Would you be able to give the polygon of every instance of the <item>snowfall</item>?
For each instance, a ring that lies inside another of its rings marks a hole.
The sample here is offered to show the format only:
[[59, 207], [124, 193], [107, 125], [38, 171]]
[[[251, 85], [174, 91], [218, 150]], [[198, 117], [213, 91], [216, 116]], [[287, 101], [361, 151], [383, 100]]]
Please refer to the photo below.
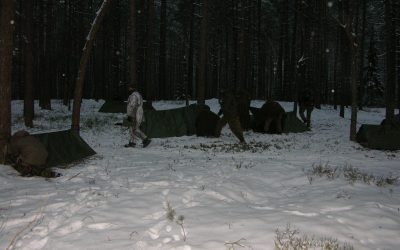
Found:
[[[178, 250], [277, 249], [293, 244], [300, 244], [305, 249], [323, 249], [322, 244], [330, 244], [338, 249], [400, 249], [400, 152], [371, 150], [349, 140], [350, 112], [347, 108], [344, 120], [331, 105], [313, 111], [312, 128], [309, 132], [274, 135], [244, 132], [248, 147], [241, 146], [228, 127], [224, 128], [220, 138], [205, 138], [193, 136], [153, 139], [148, 147], [125, 148], [128, 138], [128, 130], [114, 124], [121, 121], [125, 114], [105, 114], [97, 111], [105, 101], [84, 100], [81, 112], [81, 136], [98, 154], [66, 168], [55, 168], [63, 175], [58, 178], [22, 177], [10, 166], [0, 165], [0, 249], [49, 249], [53, 250], [90, 249]], [[36, 110], [35, 128], [27, 130], [34, 133], [69, 129], [71, 112], [57, 100], [52, 100], [53, 111]], [[358, 124], [379, 124], [384, 117], [384, 109], [367, 109], [359, 112]], [[12, 133], [23, 129], [23, 101], [13, 101], [12, 106]], [[152, 104], [159, 110], [185, 106], [181, 101], [160, 101]], [[218, 100], [214, 99], [205, 101], [215, 113], [219, 110]], [[292, 109], [293, 103], [281, 103], [287, 111]], [[252, 102], [252, 106], [259, 107], [264, 103], [260, 100]], [[356, 176], [370, 176], [370, 182]], [[350, 179], [351, 172], [356, 178]]]

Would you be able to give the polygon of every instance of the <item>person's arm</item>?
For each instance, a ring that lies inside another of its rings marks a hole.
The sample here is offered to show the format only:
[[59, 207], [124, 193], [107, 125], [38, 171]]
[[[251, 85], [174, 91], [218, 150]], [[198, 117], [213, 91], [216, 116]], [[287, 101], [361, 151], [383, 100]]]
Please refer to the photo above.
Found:
[[128, 100], [127, 109], [127, 113], [128, 117], [134, 117], [136, 115], [137, 107], [138, 102], [137, 97], [136, 95], [131, 95]]

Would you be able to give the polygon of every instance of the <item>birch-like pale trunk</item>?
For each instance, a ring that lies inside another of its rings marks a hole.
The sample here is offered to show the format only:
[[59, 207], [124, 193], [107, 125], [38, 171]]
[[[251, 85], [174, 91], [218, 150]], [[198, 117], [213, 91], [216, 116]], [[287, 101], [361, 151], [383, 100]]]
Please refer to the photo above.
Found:
[[93, 45], [95, 37], [100, 27], [100, 25], [106, 14], [106, 12], [109, 8], [111, 4], [112, 0], [104, 0], [100, 8], [97, 12], [97, 16], [95, 18], [93, 22], [85, 43], [80, 61], [80, 65], [75, 86], [74, 99], [72, 115], [72, 120], [71, 129], [79, 133], [80, 125], [80, 111], [83, 93], [83, 86], [85, 77], [86, 69], [89, 58]]

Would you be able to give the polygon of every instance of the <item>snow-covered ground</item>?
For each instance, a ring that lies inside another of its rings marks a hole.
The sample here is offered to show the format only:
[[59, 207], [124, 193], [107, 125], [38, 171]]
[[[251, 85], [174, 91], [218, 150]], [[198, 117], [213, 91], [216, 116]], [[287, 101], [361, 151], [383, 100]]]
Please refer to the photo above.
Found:
[[[340, 170], [350, 166], [364, 173], [380, 177], [400, 176], [400, 152], [388, 152], [366, 149], [355, 143], [349, 141], [349, 110], [345, 119], [339, 118], [338, 112], [327, 106], [313, 112], [312, 131], [300, 134], [269, 135], [246, 132], [245, 137], [250, 146], [244, 150], [237, 145], [238, 141], [226, 126], [220, 138], [198, 138], [194, 136], [160, 139], [154, 139], [148, 148], [123, 148], [128, 139], [128, 132], [114, 123], [121, 121], [123, 114], [105, 114], [96, 112], [104, 101], [84, 100], [82, 110], [81, 135], [98, 154], [68, 169], [57, 169], [64, 175], [60, 178], [48, 180], [38, 177], [22, 178], [9, 166], [0, 165], [0, 249], [145, 249], [207, 250], [230, 249], [274, 249], [278, 232], [299, 230], [298, 237], [337, 239], [338, 243], [351, 245], [356, 249], [400, 249], [400, 184], [379, 186], [361, 181], [350, 183], [343, 175], [339, 175]], [[70, 112], [57, 101], [53, 101], [53, 111], [37, 111], [36, 127], [30, 132], [43, 132], [70, 128]], [[378, 124], [384, 117], [384, 109], [372, 109], [359, 112], [359, 124], [366, 123]], [[13, 132], [24, 129], [22, 115], [22, 102], [15, 101], [12, 106], [13, 118]], [[336, 177], [331, 180], [309, 174], [312, 169], [320, 165], [338, 169]], [[155, 109], [168, 109], [184, 105], [176, 102], [155, 102]], [[215, 99], [206, 101], [215, 113], [220, 107]], [[292, 103], [282, 103], [286, 110], [291, 110]], [[254, 106], [262, 106], [262, 101], [253, 101]]]

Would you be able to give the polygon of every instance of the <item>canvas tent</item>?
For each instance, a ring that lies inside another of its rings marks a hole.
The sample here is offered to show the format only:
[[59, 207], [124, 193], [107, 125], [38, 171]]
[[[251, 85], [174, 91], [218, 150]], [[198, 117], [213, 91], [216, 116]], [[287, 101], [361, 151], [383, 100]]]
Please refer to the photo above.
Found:
[[[195, 134], [195, 123], [198, 107], [196, 104], [193, 104], [188, 106], [174, 109], [166, 110], [145, 110], [144, 115], [145, 121], [141, 124], [141, 129], [149, 138], [154, 138], [177, 137], [187, 135], [191, 135]], [[125, 120], [123, 123], [124, 126], [129, 126], [129, 123]]]
[[[127, 104], [126, 101], [114, 100], [106, 100], [104, 104], [101, 107], [98, 112], [107, 113], [126, 113]], [[154, 110], [154, 109], [148, 102], [144, 102], [143, 105], [143, 109], [146, 110]]]
[[126, 113], [126, 108], [127, 106], [126, 102], [117, 100], [106, 100], [99, 110], [99, 112], [106, 113]]
[[285, 133], [300, 133], [305, 132], [310, 130], [306, 125], [306, 124], [301, 121], [297, 116], [295, 112], [286, 112], [286, 117], [284, 126], [283, 131]]
[[373, 125], [363, 124], [360, 128], [357, 133], [356, 139], [358, 143], [359, 143], [365, 147], [373, 149], [384, 150], [400, 150], [400, 128], [393, 126], [377, 125]]
[[48, 166], [51, 167], [57, 166], [58, 167], [64, 167], [61, 165], [64, 165], [72, 163], [93, 155], [97, 153], [74, 131], [70, 130], [63, 130], [65, 131], [49, 132], [51, 133], [32, 134], [37, 138], [44, 144], [49, 154], [48, 159]]
[[[285, 121], [283, 127], [283, 133], [298, 133], [305, 132], [310, 130], [301, 120], [297, 118], [297, 116], [295, 112], [286, 112], [286, 116]], [[255, 121], [259, 121], [264, 120], [265, 122], [265, 118], [261, 117], [260, 118], [259, 112], [260, 108], [250, 107], [250, 110], [253, 115], [252, 119], [253, 121], [253, 127], [255, 123]], [[254, 127], [253, 128], [254, 131]]]

